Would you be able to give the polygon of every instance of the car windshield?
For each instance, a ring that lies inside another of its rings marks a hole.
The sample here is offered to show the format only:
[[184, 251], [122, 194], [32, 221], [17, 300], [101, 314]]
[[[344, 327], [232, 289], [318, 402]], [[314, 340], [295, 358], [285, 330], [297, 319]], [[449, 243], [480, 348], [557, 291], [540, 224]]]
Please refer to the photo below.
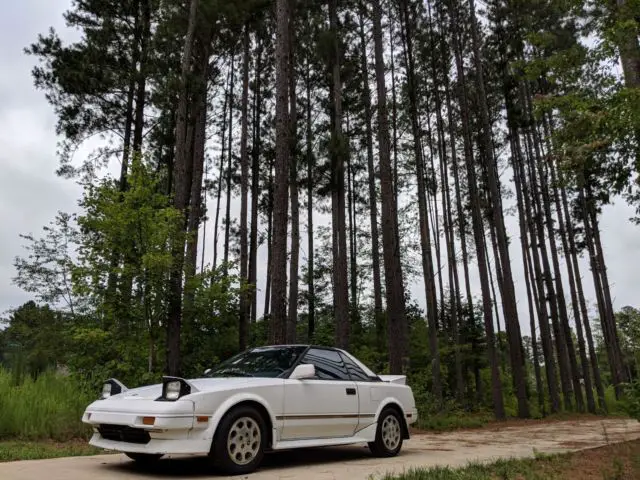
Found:
[[225, 361], [214, 368], [205, 375], [208, 377], [277, 377], [288, 371], [294, 364], [300, 355], [305, 351], [306, 347], [302, 346], [286, 346], [284, 347], [266, 347], [256, 348], [239, 354]]

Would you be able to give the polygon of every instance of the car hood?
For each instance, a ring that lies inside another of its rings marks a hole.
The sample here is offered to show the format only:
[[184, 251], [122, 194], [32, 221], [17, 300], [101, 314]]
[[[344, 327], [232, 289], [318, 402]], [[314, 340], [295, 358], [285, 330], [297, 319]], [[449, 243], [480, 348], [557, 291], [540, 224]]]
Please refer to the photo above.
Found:
[[[209, 378], [187, 379], [186, 381], [195, 388], [198, 392], [219, 392], [238, 389], [279, 385], [283, 384], [283, 379], [279, 378], [236, 377], [221, 377], [219, 378]], [[162, 384], [157, 384], [129, 389], [121, 394], [110, 397], [113, 399], [149, 399], [156, 400], [162, 393]]]

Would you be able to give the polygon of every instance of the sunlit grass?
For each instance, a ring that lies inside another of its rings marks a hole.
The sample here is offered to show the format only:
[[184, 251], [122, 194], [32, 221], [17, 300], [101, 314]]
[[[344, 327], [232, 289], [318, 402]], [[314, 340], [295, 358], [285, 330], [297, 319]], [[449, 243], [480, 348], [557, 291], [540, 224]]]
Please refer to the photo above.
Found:
[[31, 460], [78, 456], [96, 455], [104, 452], [104, 451], [91, 446], [85, 441], [74, 441], [61, 443], [42, 441], [37, 442], [15, 441], [2, 441], [0, 444], [0, 462], [7, 462], [23, 460]]

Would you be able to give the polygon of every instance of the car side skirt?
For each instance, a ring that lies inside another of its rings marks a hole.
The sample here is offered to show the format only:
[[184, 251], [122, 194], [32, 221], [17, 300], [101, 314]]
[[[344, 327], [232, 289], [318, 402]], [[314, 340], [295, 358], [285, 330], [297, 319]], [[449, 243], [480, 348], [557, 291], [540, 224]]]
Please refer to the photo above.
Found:
[[328, 438], [315, 438], [305, 439], [285, 440], [274, 442], [272, 448], [274, 450], [280, 450], [317, 447], [334, 446], [374, 442], [377, 428], [377, 423], [374, 423], [357, 432], [356, 435], [350, 437]]

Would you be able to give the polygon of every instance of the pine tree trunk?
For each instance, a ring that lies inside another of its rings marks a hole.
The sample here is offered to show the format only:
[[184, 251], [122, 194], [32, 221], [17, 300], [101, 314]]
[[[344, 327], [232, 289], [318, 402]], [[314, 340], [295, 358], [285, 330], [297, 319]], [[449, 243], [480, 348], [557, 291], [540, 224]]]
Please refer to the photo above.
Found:
[[222, 112], [222, 124], [221, 139], [220, 143], [221, 147], [219, 170], [218, 168], [219, 175], [216, 196], [216, 211], [214, 225], [213, 258], [213, 270], [217, 269], [219, 234], [219, 223], [221, 200], [223, 184], [225, 158], [226, 148], [224, 147], [226, 144], [227, 117], [227, 108], [229, 96], [227, 92], [230, 90], [232, 78], [231, 69], [228, 74], [227, 87], [225, 90], [225, 94]]
[[545, 364], [545, 369], [549, 393], [551, 413], [556, 413], [561, 410], [560, 399], [558, 391], [553, 346], [549, 324], [549, 317], [545, 295], [545, 284], [542, 273], [540, 257], [542, 252], [547, 252], [544, 248], [540, 249], [538, 242], [538, 231], [534, 217], [538, 217], [531, 201], [531, 193], [528, 186], [522, 154], [522, 150], [518, 133], [512, 130], [511, 136], [513, 144], [512, 159], [516, 189], [522, 192], [521, 198], [524, 202], [523, 207], [523, 213], [529, 229], [531, 246], [530, 252], [533, 262], [533, 269], [531, 273], [534, 279], [534, 296], [537, 291], [537, 309], [541, 340]]
[[368, 189], [371, 232], [372, 264], [374, 299], [374, 312], [376, 325], [377, 345], [384, 346], [384, 333], [382, 329], [382, 293], [379, 251], [380, 253], [379, 239], [377, 199], [375, 179], [371, 99], [371, 92], [369, 82], [369, 75], [366, 38], [364, 26], [364, 19], [366, 8], [362, 0], [359, 3], [359, 28], [361, 55], [360, 57], [362, 73], [364, 80], [362, 98], [364, 108], [367, 150]]
[[[526, 229], [524, 222], [524, 214], [520, 211], [520, 223], [523, 258], [525, 259], [524, 266], [525, 280], [530, 320], [531, 340], [534, 370], [539, 409], [542, 416], [546, 416], [545, 394], [544, 389], [539, 361], [538, 344], [536, 335], [535, 320], [535, 300], [537, 297], [535, 283], [531, 281], [532, 275], [532, 270], [531, 257], [528, 244]], [[519, 209], [522, 208], [520, 199], [519, 205]]]
[[[575, 274], [571, 258], [566, 225], [563, 211], [560, 202], [560, 197], [554, 164], [550, 163], [549, 168], [551, 176], [551, 182], [553, 186], [553, 193], [562, 243], [562, 248], [564, 252], [566, 264], [569, 276], [570, 292], [574, 317], [577, 333], [578, 341], [578, 345], [587, 401], [587, 408], [590, 413], [596, 413], [596, 409], [595, 400], [593, 394], [593, 389], [587, 356], [582, 324], [584, 320], [581, 317], [581, 312], [577, 292]], [[568, 222], [572, 221], [569, 217]]]
[[554, 225], [554, 219], [551, 212], [551, 199], [546, 172], [543, 167], [544, 163], [538, 131], [533, 115], [531, 103], [531, 95], [525, 85], [526, 106], [532, 133], [534, 150], [536, 155], [542, 204], [550, 249], [554, 275], [556, 296], [558, 305], [561, 339], [566, 345], [565, 349], [569, 360], [570, 374], [577, 408], [579, 412], [584, 412], [584, 401], [580, 381], [580, 377], [571, 330], [569, 324], [568, 316], [563, 285], [555, 236]]
[[249, 117], [248, 107], [249, 103], [250, 35], [248, 23], [244, 25], [243, 42], [243, 70], [241, 112], [241, 143], [240, 147], [241, 181], [240, 228], [240, 284], [243, 289], [240, 294], [239, 307], [239, 351], [244, 351], [248, 345], [249, 323], [249, 296], [247, 290], [249, 282], [248, 274], [248, 206], [249, 172], [248, 131]]
[[397, 92], [396, 88], [397, 84], [396, 77], [395, 58], [394, 25], [393, 6], [395, 2], [389, 2], [389, 22], [390, 38], [389, 42], [390, 60], [390, 65], [392, 85], [391, 91], [392, 99], [392, 123], [393, 141], [392, 145], [393, 149], [393, 179], [393, 190], [395, 198], [394, 205], [394, 214], [396, 239], [397, 246], [401, 249], [401, 244], [399, 236], [399, 232], [398, 199], [400, 195], [399, 170], [399, 152], [398, 105]]
[[[540, 194], [535, 165], [537, 160], [534, 153], [530, 134], [528, 131], [525, 135], [529, 160], [527, 167], [529, 180], [531, 187], [531, 194], [534, 201], [532, 214], [535, 221], [540, 257], [542, 261], [542, 270], [536, 273], [541, 276], [546, 288], [547, 298], [540, 294], [541, 302], [549, 304], [549, 311], [551, 323], [555, 340], [555, 345], [560, 373], [560, 380], [564, 403], [565, 410], [572, 410], [572, 386], [568, 355], [564, 335], [559, 322], [558, 302], [556, 296], [556, 291], [552, 277], [552, 270], [547, 249], [543, 220], [544, 212], [541, 203]], [[545, 292], [544, 288], [539, 288], [540, 292]]]
[[311, 85], [311, 72], [308, 58], [307, 60], [306, 83], [306, 149], [307, 171], [307, 209], [308, 225], [307, 230], [308, 236], [307, 241], [308, 273], [308, 322], [307, 339], [309, 343], [312, 343], [315, 331], [315, 293], [314, 270], [314, 235], [313, 212], [313, 188], [314, 184], [313, 173], [315, 165], [315, 158], [313, 152], [312, 108]]
[[[177, 113], [176, 134], [176, 152], [174, 166], [174, 186], [175, 192], [173, 206], [179, 211], [185, 213], [187, 203], [191, 185], [186, 182], [186, 175], [187, 165], [192, 159], [186, 156], [188, 112], [188, 84], [198, 10], [199, 0], [191, 0], [190, 5], [187, 31], [182, 55], [180, 91]], [[173, 259], [169, 282], [169, 296], [167, 316], [166, 370], [168, 374], [176, 376], [180, 374], [181, 366], [180, 340], [182, 315], [182, 289], [185, 239], [183, 235], [178, 235], [179, 238], [175, 239], [172, 246], [172, 255]]]
[[[202, 216], [202, 202], [203, 178], [205, 159], [205, 151], [208, 101], [207, 96], [210, 48], [208, 44], [197, 49], [194, 85], [196, 92], [193, 103], [194, 113], [193, 141], [192, 158], [190, 197], [188, 208], [186, 254], [186, 258], [184, 272], [183, 325], [192, 326], [194, 317], [194, 301], [195, 293], [194, 286], [192, 281], [196, 272], [196, 268], [198, 245], [198, 233]], [[211, 35], [203, 30], [202, 35], [206, 37]]]
[[[398, 103], [397, 99], [396, 80], [395, 59], [394, 28], [393, 8], [394, 2], [389, 2], [389, 20], [390, 38], [389, 45], [391, 78], [392, 82], [391, 86], [392, 102], [392, 118], [393, 140], [393, 191], [396, 198], [399, 196], [398, 173], [398, 128], [397, 124], [398, 118], [397, 107]], [[382, 12], [380, 12], [380, 17], [382, 17]], [[396, 209], [396, 218], [397, 216], [397, 207]]]
[[271, 264], [271, 318], [270, 339], [271, 343], [282, 343], [286, 342], [287, 304], [287, 241], [288, 219], [288, 195], [290, 140], [290, 128], [288, 87], [290, 62], [289, 57], [289, 12], [287, 0], [277, 0], [276, 7], [276, 94], [276, 152], [274, 182], [273, 221], [273, 230]]
[[577, 409], [581, 412], [584, 411], [584, 401], [581, 386], [579, 379], [579, 371], [571, 331], [569, 325], [563, 284], [562, 286], [562, 280], [558, 254], [553, 226], [554, 222], [549, 205], [550, 197], [544, 172], [539, 171], [542, 189], [542, 200], [544, 207], [548, 235], [554, 274], [555, 278], [556, 296], [558, 304], [560, 327], [562, 330], [562, 337], [566, 344], [566, 349], [569, 360], [570, 369]]
[[[456, 383], [456, 399], [458, 404], [462, 405], [464, 394], [464, 384], [460, 346], [459, 323], [458, 315], [461, 311], [459, 278], [456, 257], [453, 221], [451, 210], [450, 188], [448, 175], [447, 154], [444, 120], [442, 114], [442, 102], [438, 72], [438, 66], [442, 68], [442, 72], [447, 79], [449, 72], [442, 63], [437, 61], [436, 57], [432, 55], [432, 75], [434, 84], [437, 128], [440, 159], [441, 192], [443, 213], [443, 224], [449, 269], [449, 284], [451, 327], [451, 334], [454, 346], [454, 364]], [[431, 7], [428, 3], [430, 44], [431, 50], [436, 51], [432, 22]], [[451, 141], [452, 158], [456, 158], [455, 149], [455, 141], [452, 136]], [[442, 56], [446, 55], [446, 45], [443, 37], [441, 37]], [[444, 309], [444, 295], [441, 300]]]
[[[510, 94], [509, 86], [505, 83], [504, 88], [505, 98], [509, 128], [510, 144], [512, 159], [512, 168], [514, 172], [514, 180], [516, 191], [520, 233], [522, 254], [524, 261], [525, 285], [526, 286], [530, 324], [533, 361], [539, 409], [542, 416], [546, 415], [545, 397], [539, 360], [535, 323], [535, 316], [537, 312], [539, 322], [546, 321], [546, 314], [541, 314], [538, 301], [539, 295], [534, 277], [527, 224], [529, 220], [523, 197], [523, 184], [526, 180], [521, 174], [521, 153]], [[543, 347], [547, 369], [550, 374], [550, 384], [555, 386], [553, 358], [548, 359], [547, 354], [551, 350], [549, 345]], [[549, 388], [550, 392], [556, 392], [551, 395], [552, 409], [559, 408], [559, 400], [555, 388]], [[554, 405], [557, 400], [558, 406]], [[508, 81], [506, 77], [504, 82]]]
[[456, 138], [455, 123], [453, 117], [453, 112], [452, 101], [450, 91], [449, 77], [445, 74], [445, 91], [447, 106], [447, 114], [449, 126], [449, 132], [450, 142], [452, 146], [452, 155], [451, 168], [454, 179], [454, 184], [458, 229], [460, 240], [462, 255], [463, 271], [465, 283], [465, 293], [469, 311], [473, 311], [473, 300], [471, 291], [469, 269], [469, 259], [466, 236], [466, 223], [463, 208], [462, 198], [460, 186], [459, 169], [456, 146]]
[[396, 203], [397, 198], [394, 194], [394, 178], [391, 162], [391, 151], [387, 105], [382, 25], [382, 12], [380, 0], [371, 0], [373, 11], [373, 32], [375, 56], [375, 67], [378, 103], [377, 107], [380, 180], [381, 186], [381, 203], [382, 245], [385, 274], [385, 290], [386, 296], [389, 357], [389, 369], [391, 374], [400, 374], [403, 370], [404, 357], [408, 354], [408, 327], [405, 311], [405, 296], [400, 257], [400, 253]]
[[[140, 90], [136, 86], [140, 80], [140, 76], [136, 69], [140, 54], [139, 46], [142, 32], [141, 23], [141, 16], [139, 10], [139, 0], [135, 2], [134, 31], [134, 36], [132, 56], [130, 67], [130, 79], [127, 91], [127, 99], [124, 118], [125, 120], [123, 142], [123, 149], [119, 182], [119, 190], [124, 193], [127, 189], [133, 127], [135, 121], [134, 116], [134, 102], [136, 94]], [[120, 321], [122, 302], [118, 302], [117, 297], [118, 275], [117, 271], [121, 260], [122, 252], [115, 247], [111, 254], [111, 259], [104, 300], [105, 317], [102, 325], [106, 330], [115, 323]]]
[[258, 211], [258, 203], [260, 191], [260, 176], [261, 126], [262, 98], [261, 87], [262, 89], [262, 64], [263, 46], [262, 39], [258, 39], [258, 47], [254, 83], [253, 143], [252, 148], [252, 159], [251, 208], [250, 248], [249, 253], [249, 282], [251, 290], [250, 297], [250, 321], [253, 325], [257, 320], [257, 266], [258, 238], [258, 226], [259, 222]]
[[298, 294], [300, 239], [300, 226], [297, 149], [297, 107], [296, 84], [296, 68], [294, 48], [295, 40], [294, 7], [292, 2], [290, 6], [289, 35], [289, 57], [290, 61], [289, 72], [289, 87], [290, 129], [290, 156], [289, 183], [291, 200], [291, 248], [289, 282], [289, 300], [286, 333], [286, 342], [292, 344], [296, 342], [296, 334], [298, 319]]
[[337, 0], [329, 0], [329, 14], [330, 30], [332, 34], [333, 48], [331, 62], [331, 145], [330, 153], [331, 161], [332, 219], [333, 245], [334, 314], [336, 323], [335, 334], [336, 345], [341, 348], [348, 348], [350, 330], [348, 309], [349, 305], [348, 292], [348, 284], [345, 205], [345, 159], [348, 155], [348, 143], [342, 132], [342, 94], [340, 36], [338, 30]]
[[[493, 308], [495, 312], [497, 331], [497, 337], [498, 353], [503, 371], [506, 370], [506, 359], [504, 356], [505, 350], [503, 342], [498, 304], [494, 281], [492, 271], [490, 258], [485, 240], [485, 255], [487, 259], [487, 269], [489, 276], [489, 282], [491, 289]], [[492, 224], [489, 228], [492, 242], [494, 261], [496, 264], [496, 275], [498, 278], [499, 289], [504, 280], [501, 277], [501, 270], [499, 256], [495, 239], [495, 234]]]
[[440, 406], [443, 400], [437, 325], [438, 308], [437, 304], [434, 269], [431, 248], [432, 242], [427, 207], [427, 194], [425, 182], [425, 165], [421, 142], [413, 48], [413, 16], [409, 13], [408, 0], [400, 0], [402, 38], [406, 46], [408, 101], [408, 107], [413, 138], [413, 143], [416, 166], [418, 193], [418, 203], [423, 275], [424, 279], [427, 309], [427, 316], [429, 332], [429, 345], [430, 349], [433, 384], [433, 393], [436, 401]]
[[[356, 334], [360, 332], [359, 325], [358, 292], [357, 280], [358, 276], [357, 259], [357, 217], [355, 207], [354, 191], [356, 187], [350, 155], [347, 158], [347, 200], [349, 231], [349, 256], [350, 266], [349, 270], [350, 280], [350, 322], [351, 328]], [[347, 135], [350, 135], [350, 130], [347, 126]]]
[[629, 381], [627, 371], [624, 367], [623, 357], [622, 355], [616, 321], [615, 319], [607, 271], [600, 235], [600, 231], [598, 219], [594, 208], [591, 208], [591, 229], [594, 235], [594, 241], [596, 249], [597, 263], [602, 279], [602, 284], [605, 302], [612, 334], [612, 338], [617, 359], [617, 366], [619, 370], [618, 376], [621, 383], [625, 383]]
[[[235, 70], [235, 56], [232, 56], [231, 77], [229, 99], [229, 129], [227, 153], [226, 186], [225, 236], [223, 250], [223, 275], [225, 278], [228, 274], [229, 250], [230, 246], [231, 202], [232, 195], [231, 188], [233, 149], [233, 114], [235, 103], [234, 92], [235, 80], [234, 76]], [[223, 144], [222, 148], [226, 148]]]
[[618, 44], [620, 60], [622, 67], [625, 81], [625, 85], [629, 88], [640, 88], [640, 44], [638, 38], [640, 34], [640, 20], [638, 15], [637, 4], [631, 3], [627, 0], [610, 0], [614, 15], [615, 21], [629, 25], [636, 25], [631, 31], [618, 32], [616, 40]]
[[511, 368], [515, 386], [518, 403], [518, 417], [523, 418], [530, 417], [527, 394], [526, 377], [522, 355], [522, 342], [511, 267], [507, 234], [503, 215], [500, 207], [501, 199], [498, 183], [498, 174], [492, 146], [492, 132], [485, 92], [483, 69], [474, 0], [469, 0], [469, 5], [471, 12], [471, 34], [476, 75], [476, 84], [480, 107], [480, 117], [482, 128], [480, 147], [486, 168], [492, 208], [493, 219], [495, 226], [501, 262], [503, 282], [502, 297], [505, 313], [506, 330], [509, 343], [509, 350], [511, 361]]
[[150, 0], [138, 0], [141, 12], [140, 19], [139, 58], [139, 66], [137, 78], [136, 104], [134, 133], [133, 138], [133, 151], [141, 153], [143, 137], [144, 121], [144, 112], [146, 104], [146, 89], [147, 73], [148, 45], [151, 35], [151, 11]]
[[594, 281], [599, 303], [601, 307], [601, 318], [604, 337], [610, 353], [610, 367], [612, 375], [612, 382], [616, 391], [616, 397], [620, 398], [622, 394], [622, 387], [621, 383], [626, 382], [626, 374], [623, 364], [613, 309], [601, 242], [597, 216], [589, 190], [585, 188], [585, 193], [582, 194], [582, 204], [584, 213], [585, 239], [590, 253], [592, 270], [595, 270]]
[[460, 24], [458, 20], [457, 8], [450, 1], [451, 19], [451, 29], [453, 36], [455, 58], [460, 94], [460, 105], [463, 129], [465, 150], [465, 159], [473, 228], [483, 303], [483, 310], [487, 347], [487, 352], [491, 373], [492, 395], [494, 414], [497, 419], [504, 419], [506, 415], [505, 411], [500, 374], [500, 370], [496, 353], [492, 311], [491, 295], [487, 269], [487, 262], [485, 252], [484, 229], [482, 215], [477, 188], [477, 176], [474, 163], [472, 142], [470, 128], [469, 106], [460, 41]]
[[[606, 413], [607, 409], [597, 356], [594, 348], [589, 319], [583, 288], [575, 241], [575, 236], [572, 217], [569, 211], [567, 197], [563, 182], [561, 170], [556, 176], [556, 168], [553, 162], [549, 162], [552, 183], [554, 187], [554, 197], [559, 220], [560, 230], [570, 281], [571, 293], [578, 338], [589, 411], [593, 413], [596, 411], [595, 402], [593, 395], [593, 386], [589, 372], [589, 363], [593, 374], [593, 379], [598, 397], [598, 404], [600, 409]], [[549, 115], [543, 118], [548, 151], [553, 151], [553, 146], [549, 140], [553, 134], [553, 120]], [[589, 361], [586, 353], [584, 336], [586, 337], [589, 350]], [[584, 335], [582, 330], [584, 325]]]
[[272, 260], [273, 234], [273, 167], [272, 163], [269, 167], [269, 174], [268, 193], [269, 199], [267, 217], [268, 215], [267, 226], [267, 268], [264, 303], [263, 316], [265, 319], [270, 315], [271, 297], [271, 284], [272, 276], [271, 272]]
[[589, 357], [593, 374], [600, 409], [606, 412], [607, 408], [604, 393], [604, 389], [590, 325], [589, 316], [585, 298], [575, 242], [575, 234], [572, 219], [569, 210], [567, 197], [565, 188], [560, 188], [562, 207], [566, 221], [567, 235], [569, 244], [570, 262], [572, 264], [575, 277], [575, 282], [581, 315], [584, 325], [585, 334], [589, 351]]
[[[433, 240], [432, 244], [435, 251], [435, 260], [434, 281], [437, 276], [440, 302], [436, 301], [437, 308], [436, 329], [437, 331], [439, 322], [443, 332], [451, 327], [444, 324], [445, 314], [444, 301], [444, 288], [442, 262], [440, 243], [440, 235], [439, 216], [437, 196], [437, 180], [435, 176], [435, 167], [433, 159], [435, 155], [432, 137], [431, 115], [428, 102], [424, 102], [424, 108], [427, 121], [427, 143], [429, 151], [430, 168], [429, 172], [425, 162], [425, 175], [424, 179], [427, 193], [427, 218], [430, 223]], [[440, 158], [442, 157], [442, 145], [438, 140], [437, 145], [437, 153]], [[424, 147], [424, 142], [421, 142], [422, 152], [422, 159], [427, 158]], [[421, 132], [423, 128], [419, 120], [419, 125]]]

